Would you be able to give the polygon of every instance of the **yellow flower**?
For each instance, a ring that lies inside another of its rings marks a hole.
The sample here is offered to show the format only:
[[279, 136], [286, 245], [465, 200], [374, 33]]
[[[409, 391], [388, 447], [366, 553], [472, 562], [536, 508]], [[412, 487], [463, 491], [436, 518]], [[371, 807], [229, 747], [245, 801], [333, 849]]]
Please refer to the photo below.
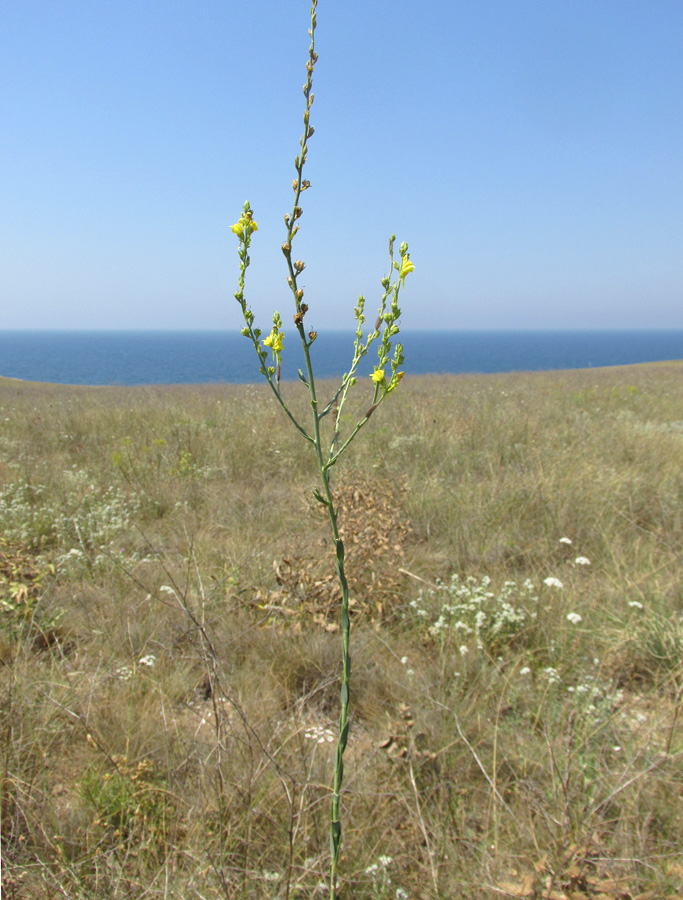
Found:
[[274, 329], [269, 336], [265, 339], [263, 341], [264, 346], [270, 347], [273, 351], [273, 355], [279, 362], [283, 346], [284, 337], [283, 333], [277, 332]]
[[404, 376], [404, 372], [396, 372], [392, 380], [390, 387], [388, 389], [388, 393], [395, 389], [400, 381]]
[[246, 231], [248, 236], [259, 228], [254, 220], [243, 215], [238, 222], [231, 226], [231, 231], [241, 239]]
[[401, 264], [399, 270], [399, 279], [402, 283], [403, 288], [405, 288], [405, 277], [409, 274], [415, 269], [414, 264], [410, 260], [407, 253], [402, 257]]
[[374, 372], [370, 376], [375, 384], [383, 384], [386, 378], [385, 373], [381, 368], [375, 367]]

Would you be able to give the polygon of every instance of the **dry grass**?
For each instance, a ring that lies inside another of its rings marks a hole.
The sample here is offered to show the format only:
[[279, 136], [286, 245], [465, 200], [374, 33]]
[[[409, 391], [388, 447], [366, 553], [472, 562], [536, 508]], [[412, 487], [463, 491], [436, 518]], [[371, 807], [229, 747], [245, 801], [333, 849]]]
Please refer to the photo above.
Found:
[[[336, 481], [354, 598], [352, 733], [345, 764], [343, 898], [363, 900], [528, 897], [561, 900], [683, 896], [681, 797], [683, 666], [683, 391], [683, 362], [591, 371], [407, 379], [349, 453]], [[332, 553], [310, 492], [315, 471], [304, 446], [261, 387], [74, 388], [0, 380], [0, 793], [3, 887], [7, 898], [313, 898], [327, 872], [328, 806], [340, 668]]]

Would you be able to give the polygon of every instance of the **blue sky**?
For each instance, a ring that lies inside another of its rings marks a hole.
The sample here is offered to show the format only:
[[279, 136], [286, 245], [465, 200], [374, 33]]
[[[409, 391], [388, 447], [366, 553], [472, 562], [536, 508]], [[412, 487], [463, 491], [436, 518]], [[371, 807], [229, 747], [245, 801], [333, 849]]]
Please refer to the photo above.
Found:
[[[307, 323], [319, 329], [352, 326], [352, 306], [361, 292], [373, 308], [387, 267], [386, 244], [390, 232], [408, 241], [415, 266], [402, 304], [404, 328], [683, 328], [683, 4], [678, 0], [492, 0], [443, 2], [320, 0], [311, 139], [304, 210], [296, 255], [306, 261]], [[228, 230], [248, 197], [258, 222], [246, 294], [265, 328], [276, 307], [287, 321], [290, 305], [281, 250], [301, 123], [309, 22], [308, 0], [201, 1], [26, 0], [4, 5], [0, 27], [0, 172], [0, 328], [238, 329], [236, 240]]]

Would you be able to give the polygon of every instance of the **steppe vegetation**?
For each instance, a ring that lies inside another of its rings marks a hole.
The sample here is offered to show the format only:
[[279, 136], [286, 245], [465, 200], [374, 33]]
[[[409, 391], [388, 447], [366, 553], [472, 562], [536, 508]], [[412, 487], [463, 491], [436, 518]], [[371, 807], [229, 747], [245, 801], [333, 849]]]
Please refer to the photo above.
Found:
[[[347, 553], [354, 630], [351, 738], [345, 758], [344, 900], [449, 900], [510, 897], [619, 900], [683, 897], [683, 727], [683, 362], [575, 372], [405, 378], [390, 407], [348, 452], [333, 481]], [[326, 896], [330, 778], [339, 705], [338, 588], [324, 518], [310, 492], [316, 464], [264, 385], [93, 389], [0, 380], [0, 799], [3, 893], [9, 899], [194, 898], [309, 898]]]

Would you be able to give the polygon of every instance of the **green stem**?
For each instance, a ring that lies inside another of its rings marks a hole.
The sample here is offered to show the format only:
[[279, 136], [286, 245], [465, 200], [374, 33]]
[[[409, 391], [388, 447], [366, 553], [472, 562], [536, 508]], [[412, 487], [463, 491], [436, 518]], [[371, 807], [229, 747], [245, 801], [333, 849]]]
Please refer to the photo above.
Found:
[[327, 508], [336, 554], [336, 569], [342, 593], [340, 619], [342, 642], [342, 679], [340, 697], [339, 735], [337, 743], [331, 802], [330, 839], [331, 860], [330, 865], [330, 900], [336, 900], [337, 869], [341, 845], [341, 826], [340, 803], [343, 778], [343, 755], [347, 744], [349, 727], [350, 639], [349, 592], [344, 563], [344, 546], [339, 533], [337, 514], [330, 485], [329, 466], [325, 464], [322, 445], [321, 424], [322, 414], [318, 414], [318, 402], [310, 353], [311, 341], [306, 340], [303, 325], [299, 323], [298, 328], [304, 353], [314, 427], [314, 441], [319, 472], [324, 494], [317, 494]]

